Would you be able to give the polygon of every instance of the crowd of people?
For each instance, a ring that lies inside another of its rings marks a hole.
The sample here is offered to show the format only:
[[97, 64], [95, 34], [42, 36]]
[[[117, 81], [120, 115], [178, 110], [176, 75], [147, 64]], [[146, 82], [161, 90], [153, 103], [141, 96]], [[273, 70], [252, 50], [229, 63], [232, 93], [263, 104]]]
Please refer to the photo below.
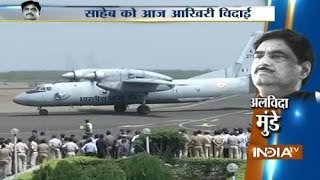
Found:
[[185, 129], [180, 129], [179, 132], [186, 138], [187, 142], [184, 147], [184, 148], [180, 150], [178, 157], [180, 158], [187, 157], [192, 157], [215, 158], [224, 158], [247, 159], [247, 146], [248, 146], [251, 133], [251, 127], [247, 127], [246, 133], [243, 128], [233, 129], [233, 131], [228, 131], [230, 130], [226, 128], [219, 130], [215, 130], [213, 134], [208, 131], [203, 132], [200, 130], [192, 132], [194, 133], [190, 136], [188, 135]]
[[[130, 129], [120, 129], [119, 133], [114, 136], [108, 129], [105, 134], [93, 134], [93, 125], [87, 120], [85, 120], [85, 125], [79, 128], [83, 129], [85, 134], [80, 141], [77, 139], [76, 135], [72, 134], [68, 137], [64, 134], [60, 134], [59, 138], [55, 133], [49, 138], [44, 131], [39, 133], [39, 135], [37, 130], [33, 130], [31, 137], [28, 138], [28, 142], [23, 142], [21, 138], [17, 139], [16, 147], [17, 155], [17, 172], [19, 173], [25, 171], [28, 167], [32, 168], [39, 164], [40, 164], [49, 159], [57, 159], [79, 155], [90, 156], [101, 158], [122, 158], [134, 154], [134, 143], [141, 133], [137, 130], [133, 135]], [[190, 137], [184, 128], [178, 131], [186, 138], [186, 143], [177, 155], [178, 158], [193, 157], [205, 157], [203, 158], [218, 157], [241, 158], [246, 159], [246, 148], [250, 134], [250, 127], [246, 133], [240, 128], [229, 133], [228, 129], [216, 130], [213, 135], [208, 132], [195, 131]], [[13, 163], [14, 157], [14, 145], [10, 139], [0, 138], [0, 173], [2, 173], [2, 177], [8, 176], [15, 172]]]
[[119, 158], [129, 156], [133, 151], [131, 143], [140, 135], [140, 131], [136, 131], [135, 135], [131, 135], [131, 130], [127, 130], [121, 129], [118, 135], [113, 136], [109, 130], [104, 134], [93, 134], [93, 127], [89, 120], [85, 120], [85, 125], [79, 128], [84, 130], [85, 135], [83, 135], [82, 139], [78, 140], [75, 134], [71, 134], [68, 138], [65, 134], [56, 135], [54, 134], [50, 137], [46, 135], [46, 132], [39, 132], [33, 129], [31, 137], [28, 138], [28, 142], [23, 142], [22, 138], [17, 138], [16, 147], [14, 147], [14, 144], [11, 139], [5, 139], [0, 137], [0, 177], [4, 177], [9, 176], [14, 173], [14, 149], [16, 149], [17, 155], [17, 173], [24, 172], [28, 168], [32, 168], [39, 164], [40, 164], [49, 159], [59, 159], [78, 155], [91, 156], [101, 158]]

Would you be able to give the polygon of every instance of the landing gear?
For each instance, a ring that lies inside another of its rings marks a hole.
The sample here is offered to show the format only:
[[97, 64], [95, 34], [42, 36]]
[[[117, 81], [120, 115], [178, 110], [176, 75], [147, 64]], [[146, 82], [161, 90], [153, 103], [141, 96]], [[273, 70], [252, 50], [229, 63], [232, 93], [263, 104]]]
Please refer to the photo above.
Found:
[[142, 106], [141, 104], [137, 109], [138, 114], [142, 115], [146, 115], [150, 113], [151, 112], [150, 107], [146, 105], [146, 95], [144, 95], [143, 100]]
[[122, 105], [114, 105], [114, 108], [115, 112], [125, 112], [127, 108], [128, 107], [124, 104], [120, 104]]
[[48, 110], [44, 109], [41, 109], [40, 107], [39, 111], [39, 115], [43, 116], [47, 116], [48, 114]]
[[140, 105], [137, 109], [138, 114], [142, 115], [146, 115], [150, 113], [151, 111], [149, 107], [150, 106], [148, 106], [144, 104]]

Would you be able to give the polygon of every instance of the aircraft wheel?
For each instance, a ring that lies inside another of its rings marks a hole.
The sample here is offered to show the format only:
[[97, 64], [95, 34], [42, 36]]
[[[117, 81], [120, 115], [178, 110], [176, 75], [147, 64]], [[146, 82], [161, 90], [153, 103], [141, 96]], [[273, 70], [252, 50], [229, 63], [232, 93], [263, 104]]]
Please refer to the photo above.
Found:
[[115, 112], [125, 112], [127, 108], [127, 106], [125, 105], [114, 105], [114, 108]]
[[146, 115], [150, 113], [151, 111], [149, 107], [150, 106], [145, 105], [141, 105], [137, 108], [137, 112], [142, 115]]
[[39, 115], [48, 115], [48, 110], [44, 109], [40, 109], [39, 111]]

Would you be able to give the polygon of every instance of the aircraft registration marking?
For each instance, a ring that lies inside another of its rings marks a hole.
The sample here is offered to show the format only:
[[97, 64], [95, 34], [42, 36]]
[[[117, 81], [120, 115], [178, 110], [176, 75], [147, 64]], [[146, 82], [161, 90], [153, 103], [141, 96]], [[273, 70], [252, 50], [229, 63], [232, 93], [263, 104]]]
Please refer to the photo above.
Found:
[[115, 101], [122, 101], [126, 100], [135, 101], [141, 101], [143, 98], [143, 96], [137, 95], [130, 95], [126, 96], [108, 96], [110, 97], [102, 96], [86, 97], [80, 97], [80, 102], [98, 102]]

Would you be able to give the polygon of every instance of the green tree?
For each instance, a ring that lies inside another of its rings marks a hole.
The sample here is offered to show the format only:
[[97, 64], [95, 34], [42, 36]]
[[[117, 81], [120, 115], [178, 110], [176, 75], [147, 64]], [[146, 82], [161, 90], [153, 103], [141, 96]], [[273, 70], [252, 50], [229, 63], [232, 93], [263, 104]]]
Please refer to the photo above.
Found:
[[126, 174], [127, 180], [172, 180], [173, 176], [172, 172], [169, 167], [166, 166], [163, 161], [156, 157], [148, 154], [142, 153], [135, 155], [134, 156], [124, 160], [123, 165], [122, 165], [124, 170]]
[[[150, 139], [150, 151], [152, 155], [154, 155], [158, 156], [162, 159], [166, 160], [166, 161], [171, 159], [174, 158], [175, 154], [178, 154], [179, 150], [182, 149], [187, 141], [183, 135], [176, 131], [170, 130], [162, 130], [160, 131], [154, 132], [149, 135]], [[142, 135], [134, 144], [135, 148], [135, 152], [145, 152], [146, 142], [145, 137], [146, 139], [146, 135]]]
[[113, 180], [124, 180], [126, 179], [124, 171], [117, 164], [112, 161], [102, 160], [96, 158], [84, 157], [75, 157], [59, 160], [54, 160], [46, 162], [40, 169], [34, 173], [33, 179], [36, 180], [80, 180], [78, 179], [85, 180], [106, 180], [104, 179]]

